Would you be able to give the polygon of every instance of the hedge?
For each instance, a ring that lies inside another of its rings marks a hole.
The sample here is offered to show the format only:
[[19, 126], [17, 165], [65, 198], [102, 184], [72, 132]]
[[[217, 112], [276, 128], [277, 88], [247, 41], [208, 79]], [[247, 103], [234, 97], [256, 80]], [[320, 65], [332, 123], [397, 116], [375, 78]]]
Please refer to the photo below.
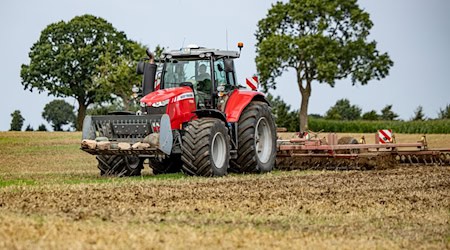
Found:
[[418, 121], [371, 121], [359, 120], [349, 121], [329, 120], [309, 117], [308, 128], [313, 131], [333, 132], [352, 133], [374, 133], [380, 129], [392, 129], [395, 133], [416, 134], [446, 134], [450, 133], [450, 119]]

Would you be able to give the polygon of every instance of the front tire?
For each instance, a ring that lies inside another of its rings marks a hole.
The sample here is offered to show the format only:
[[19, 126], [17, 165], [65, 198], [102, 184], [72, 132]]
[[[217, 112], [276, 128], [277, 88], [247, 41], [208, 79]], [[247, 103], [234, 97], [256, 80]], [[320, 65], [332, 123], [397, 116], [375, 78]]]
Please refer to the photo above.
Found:
[[238, 123], [238, 158], [232, 161], [232, 169], [237, 172], [244, 173], [263, 173], [272, 171], [275, 165], [276, 155], [276, 132], [275, 123], [267, 103], [258, 101], [253, 101], [243, 110]]
[[182, 154], [181, 158], [183, 163], [182, 170], [185, 174], [199, 176], [223, 176], [227, 174], [230, 156], [230, 138], [224, 122], [218, 119], [210, 118], [200, 118], [189, 123], [185, 130], [182, 140]]
[[105, 176], [115, 176], [119, 177], [130, 176], [141, 176], [141, 171], [143, 167], [143, 160], [138, 157], [134, 156], [128, 156], [106, 155], [98, 155], [97, 157], [98, 163], [98, 167], [100, 171], [100, 175]]

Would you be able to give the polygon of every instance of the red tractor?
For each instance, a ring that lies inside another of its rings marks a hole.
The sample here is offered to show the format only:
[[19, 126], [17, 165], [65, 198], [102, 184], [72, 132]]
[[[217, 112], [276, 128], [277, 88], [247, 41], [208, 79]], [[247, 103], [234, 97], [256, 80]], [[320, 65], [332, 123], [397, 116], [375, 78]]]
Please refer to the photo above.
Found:
[[276, 128], [268, 102], [263, 94], [254, 90], [247, 90], [237, 83], [233, 60], [240, 57], [240, 52], [211, 49], [195, 46], [163, 53], [159, 67], [153, 62], [152, 54], [148, 52], [150, 62], [140, 62], [137, 71], [143, 75], [142, 97], [140, 100], [141, 110], [136, 113], [126, 112], [117, 112], [104, 116], [88, 116], [84, 119], [82, 150], [97, 156], [98, 166], [101, 175], [131, 176], [140, 174], [146, 159], [155, 174], [181, 171], [188, 175], [205, 176], [224, 176], [230, 171], [241, 173], [262, 173], [271, 171], [275, 165], [276, 153]]

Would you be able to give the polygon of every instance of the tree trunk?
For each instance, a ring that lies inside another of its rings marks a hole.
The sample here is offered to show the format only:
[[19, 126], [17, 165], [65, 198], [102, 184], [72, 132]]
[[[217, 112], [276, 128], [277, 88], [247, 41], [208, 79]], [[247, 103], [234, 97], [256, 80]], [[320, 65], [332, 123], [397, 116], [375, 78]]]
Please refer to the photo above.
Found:
[[301, 95], [301, 101], [299, 114], [300, 124], [300, 133], [305, 132], [308, 128], [308, 108], [309, 100], [311, 93], [311, 82], [310, 80], [306, 80], [306, 87], [303, 87], [303, 83], [302, 79], [298, 78], [298, 83]]
[[78, 131], [82, 131], [83, 122], [86, 115], [87, 106], [84, 102], [78, 101], [79, 106], [78, 111], [76, 126], [76, 130]]

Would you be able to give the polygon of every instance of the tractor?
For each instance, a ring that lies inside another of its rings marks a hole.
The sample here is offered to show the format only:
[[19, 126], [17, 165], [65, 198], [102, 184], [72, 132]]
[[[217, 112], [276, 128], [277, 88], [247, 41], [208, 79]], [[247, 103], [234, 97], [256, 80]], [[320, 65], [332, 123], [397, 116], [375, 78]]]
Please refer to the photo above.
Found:
[[187, 175], [196, 176], [225, 176], [228, 172], [245, 173], [263, 173], [271, 171], [275, 164], [277, 147], [276, 138], [276, 126], [271, 113], [270, 105], [263, 93], [240, 86], [237, 81], [234, 60], [239, 58], [243, 44], [238, 43], [239, 52], [205, 48], [193, 45], [177, 50], [165, 52], [156, 61], [152, 53], [147, 51], [148, 58], [138, 64], [137, 73], [143, 75], [140, 108], [138, 112], [116, 112], [102, 116], [86, 116], [83, 126], [81, 150], [96, 156], [101, 175], [127, 176], [140, 175], [144, 165], [148, 163], [154, 174], [171, 173], [181, 171]]

